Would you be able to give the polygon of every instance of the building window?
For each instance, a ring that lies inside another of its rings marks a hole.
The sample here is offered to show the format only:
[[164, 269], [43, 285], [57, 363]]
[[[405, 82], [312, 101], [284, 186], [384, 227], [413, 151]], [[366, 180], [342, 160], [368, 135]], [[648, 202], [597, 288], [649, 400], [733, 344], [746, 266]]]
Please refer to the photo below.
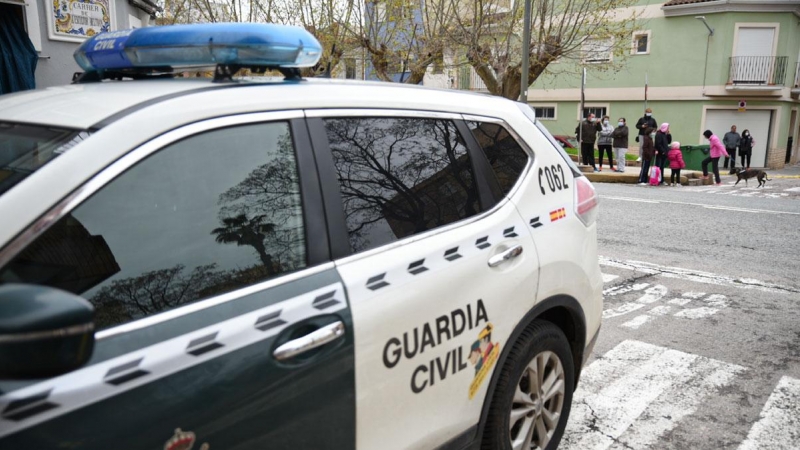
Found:
[[606, 115], [607, 115], [608, 107], [604, 106], [590, 106], [588, 107], [584, 107], [582, 116], [580, 118], [582, 119], [588, 117], [589, 114], [594, 114], [597, 119], [601, 118]]
[[633, 33], [632, 45], [631, 54], [637, 55], [650, 54], [650, 30], [647, 31], [638, 31]]
[[344, 58], [345, 68], [345, 79], [356, 79], [356, 62], [354, 58]]
[[583, 62], [589, 64], [606, 63], [612, 61], [613, 39], [606, 39], [586, 38], [582, 44], [582, 48]]
[[0, 0], [0, 17], [12, 17], [16, 18], [30, 39], [36, 51], [41, 52], [42, 47], [39, 24], [39, 16], [38, 7], [35, 2], [27, 2], [23, 0]]
[[556, 106], [533, 106], [532, 108], [534, 111], [536, 118], [542, 120], [556, 120]]

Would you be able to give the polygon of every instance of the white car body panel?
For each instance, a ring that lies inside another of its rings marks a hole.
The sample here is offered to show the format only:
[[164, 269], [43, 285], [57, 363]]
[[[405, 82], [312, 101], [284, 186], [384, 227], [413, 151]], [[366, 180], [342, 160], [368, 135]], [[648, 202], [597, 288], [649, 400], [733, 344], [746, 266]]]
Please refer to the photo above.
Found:
[[[435, 320], [459, 309], [466, 314], [468, 307], [476, 321], [479, 298], [493, 327], [491, 342], [498, 344], [498, 352], [502, 352], [519, 320], [535, 303], [536, 295], [538, 259], [536, 250], [513, 204], [507, 201], [489, 214], [466, 220], [390, 249], [353, 256], [336, 263], [348, 291], [355, 329], [356, 361], [357, 431], [358, 448], [372, 449], [432, 448], [444, 443], [477, 423], [497, 363], [493, 364], [471, 400], [468, 394], [477, 374], [468, 358], [471, 347], [486, 324], [483, 320], [471, 329], [467, 326], [458, 336], [439, 341]], [[398, 347], [387, 344], [393, 337], [404, 343], [404, 332], [409, 338], [409, 349], [413, 348], [413, 330], [417, 327], [421, 346], [424, 324], [432, 326], [436, 345], [409, 358], [405, 355], [390, 369], [382, 362], [387, 348], [390, 355]], [[523, 245], [523, 254], [493, 269], [486, 265], [489, 257], [515, 245]], [[383, 273], [388, 286], [372, 290], [366, 286], [370, 278]], [[424, 258], [427, 271], [414, 275], [408, 272], [410, 263]], [[460, 257], [452, 261], [445, 259], [445, 251], [457, 247]], [[481, 249], [476, 246], [476, 241], [487, 235], [490, 246]], [[423, 381], [430, 372], [431, 363], [436, 368], [433, 383]], [[415, 382], [418, 388], [426, 384], [420, 393], [412, 393], [411, 384]], [[443, 380], [438, 371], [447, 364]], [[415, 369], [422, 365], [428, 368], [415, 374]], [[426, 430], [425, 434], [408, 430]]]

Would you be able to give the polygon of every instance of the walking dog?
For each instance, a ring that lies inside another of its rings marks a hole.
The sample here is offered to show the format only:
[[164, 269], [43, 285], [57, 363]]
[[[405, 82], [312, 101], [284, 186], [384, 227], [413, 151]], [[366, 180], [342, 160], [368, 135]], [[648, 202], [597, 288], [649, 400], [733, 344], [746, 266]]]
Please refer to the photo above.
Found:
[[743, 169], [736, 173], [737, 177], [737, 181], [734, 186], [743, 179], [745, 179], [746, 185], [749, 178], [757, 178], [759, 183], [758, 187], [766, 186], [766, 181], [773, 181], [769, 179], [766, 172], [762, 170], [756, 169]]

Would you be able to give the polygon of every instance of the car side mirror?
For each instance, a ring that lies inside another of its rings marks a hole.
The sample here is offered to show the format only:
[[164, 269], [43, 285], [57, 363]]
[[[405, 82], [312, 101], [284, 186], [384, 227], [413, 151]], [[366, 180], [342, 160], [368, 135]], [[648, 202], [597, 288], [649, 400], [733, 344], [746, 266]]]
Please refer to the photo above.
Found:
[[68, 372], [85, 364], [92, 355], [94, 344], [94, 308], [88, 301], [76, 295], [54, 288], [20, 284], [5, 284], [0, 287], [0, 379], [16, 379], [48, 377]]

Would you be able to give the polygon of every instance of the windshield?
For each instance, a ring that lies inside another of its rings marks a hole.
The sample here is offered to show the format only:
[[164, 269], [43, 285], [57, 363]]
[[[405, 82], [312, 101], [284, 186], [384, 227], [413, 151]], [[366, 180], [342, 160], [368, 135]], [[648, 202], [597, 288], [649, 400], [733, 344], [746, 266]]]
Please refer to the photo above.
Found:
[[0, 122], [0, 196], [31, 174], [90, 135], [88, 132], [34, 125]]

